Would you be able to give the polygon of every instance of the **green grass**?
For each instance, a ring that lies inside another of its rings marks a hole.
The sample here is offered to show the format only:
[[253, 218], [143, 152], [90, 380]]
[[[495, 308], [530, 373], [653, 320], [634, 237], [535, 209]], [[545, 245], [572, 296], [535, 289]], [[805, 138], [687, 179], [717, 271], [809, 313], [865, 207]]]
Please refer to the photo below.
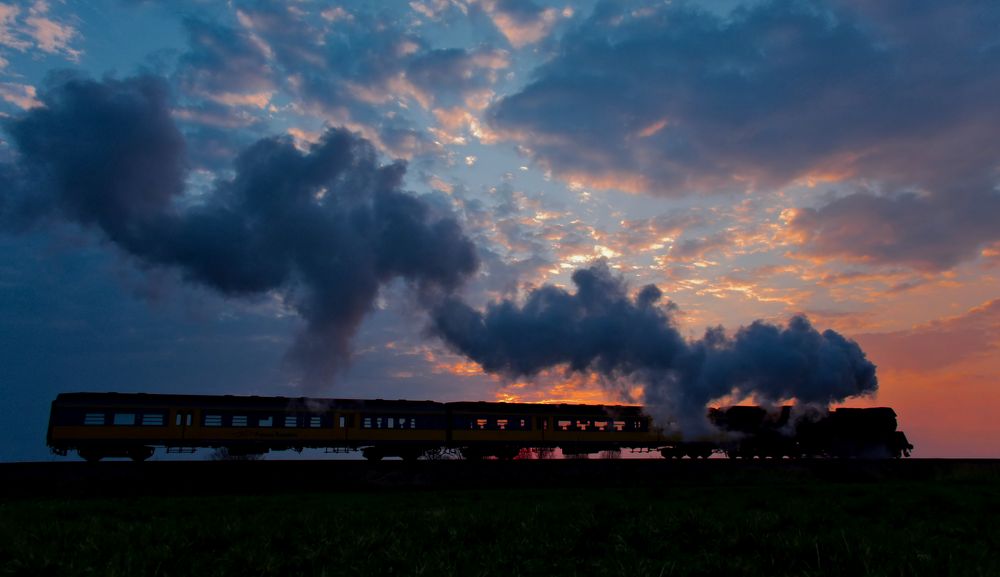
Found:
[[715, 487], [666, 487], [658, 489], [358, 492], [333, 494], [61, 500], [17, 500], [0, 503], [0, 575], [95, 575], [244, 576], [267, 575], [503, 575], [613, 575], [627, 577], [646, 575], [929, 575], [1000, 575], [1000, 493], [995, 483], [896, 482], [853, 484], [817, 483]]

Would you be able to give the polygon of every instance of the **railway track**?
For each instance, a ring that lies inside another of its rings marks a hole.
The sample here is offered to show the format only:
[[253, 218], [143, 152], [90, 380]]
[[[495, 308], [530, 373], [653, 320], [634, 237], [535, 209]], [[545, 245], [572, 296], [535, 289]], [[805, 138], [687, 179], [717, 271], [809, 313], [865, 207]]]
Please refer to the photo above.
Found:
[[333, 460], [289, 461], [204, 461], [104, 462], [96, 464], [77, 462], [0, 463], [0, 494], [5, 498], [42, 497], [96, 497], [233, 494], [264, 494], [369, 490], [428, 490], [591, 487], [623, 487], [654, 488], [687, 485], [711, 486], [827, 482], [869, 482], [993, 480], [1000, 484], [1000, 460], [909, 459], [872, 461], [860, 460], [666, 460], [610, 459], [570, 460], [377, 462]]

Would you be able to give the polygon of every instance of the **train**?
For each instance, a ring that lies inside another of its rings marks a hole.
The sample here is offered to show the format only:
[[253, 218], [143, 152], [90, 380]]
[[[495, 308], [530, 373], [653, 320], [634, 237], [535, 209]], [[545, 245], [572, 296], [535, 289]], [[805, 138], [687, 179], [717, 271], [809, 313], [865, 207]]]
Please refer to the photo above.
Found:
[[78, 392], [59, 394], [52, 403], [46, 442], [53, 453], [64, 456], [73, 451], [89, 462], [120, 456], [143, 462], [161, 448], [168, 453], [192, 453], [198, 448], [223, 449], [230, 456], [251, 456], [282, 450], [325, 449], [329, 451], [358, 451], [370, 461], [391, 457], [414, 460], [447, 450], [467, 459], [513, 459], [528, 449], [560, 449], [564, 455], [584, 455], [625, 449], [655, 453], [667, 458], [705, 458], [718, 453], [731, 458], [838, 457], [897, 458], [909, 455], [913, 448], [897, 425], [896, 413], [890, 408], [854, 409], [840, 408], [794, 419], [791, 406], [770, 410], [757, 406], [735, 406], [709, 410], [708, 417], [718, 432], [696, 439], [684, 439], [680, 434], [659, 428], [640, 406], [614, 405], [415, 401], [411, 400], [299, 398], [256, 396]]

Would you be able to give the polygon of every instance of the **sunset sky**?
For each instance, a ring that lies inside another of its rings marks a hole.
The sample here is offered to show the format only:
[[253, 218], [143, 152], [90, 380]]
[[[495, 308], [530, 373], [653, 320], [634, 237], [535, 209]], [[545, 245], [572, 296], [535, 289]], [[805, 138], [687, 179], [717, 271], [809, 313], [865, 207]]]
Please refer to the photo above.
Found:
[[919, 457], [1000, 457], [1000, 6], [994, 0], [546, 2], [536, 0], [292, 1], [40, 0], [0, 4], [0, 423], [0, 460], [44, 459], [48, 405], [59, 391], [120, 391], [453, 400], [643, 402], [643, 377], [600, 369], [607, 356], [572, 367], [558, 354], [525, 366], [483, 351], [486, 336], [463, 341], [454, 317], [440, 322], [441, 310], [481, 317], [502, 309], [525, 316], [543, 292], [587, 299], [574, 271], [588, 271], [630, 307], [648, 307], [692, 344], [720, 324], [731, 337], [757, 320], [784, 328], [797, 315], [856, 342], [877, 369], [878, 392], [846, 400], [849, 406], [892, 406]]

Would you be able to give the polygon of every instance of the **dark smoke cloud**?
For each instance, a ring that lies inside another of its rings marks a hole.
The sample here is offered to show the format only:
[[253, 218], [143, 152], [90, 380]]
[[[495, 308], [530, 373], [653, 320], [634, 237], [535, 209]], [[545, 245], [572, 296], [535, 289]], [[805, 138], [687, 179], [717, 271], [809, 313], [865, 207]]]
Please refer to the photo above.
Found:
[[712, 401], [726, 397], [774, 403], [790, 399], [812, 404], [827, 404], [858, 395], [873, 394], [877, 389], [875, 367], [856, 343], [831, 330], [819, 333], [804, 316], [794, 316], [785, 327], [757, 321], [728, 337], [722, 327], [709, 328], [701, 339], [688, 341], [678, 331], [673, 316], [673, 304], [660, 305], [662, 294], [654, 285], [645, 286], [632, 298], [625, 283], [602, 264], [575, 271], [572, 278], [577, 290], [572, 294], [558, 287], [545, 285], [530, 292], [522, 306], [509, 300], [493, 303], [483, 313], [454, 298], [447, 299], [435, 312], [432, 331], [459, 352], [480, 364], [486, 371], [513, 377], [532, 376], [545, 369], [563, 365], [576, 372], [596, 371], [608, 379], [631, 379], [644, 385], [644, 402], [662, 415], [704, 416], [704, 407]]
[[344, 130], [329, 130], [319, 142], [303, 153], [287, 138], [265, 138], [243, 151], [235, 161], [232, 178], [220, 180], [208, 191], [188, 191], [185, 141], [172, 120], [167, 86], [162, 79], [149, 76], [101, 82], [64, 75], [53, 79], [39, 97], [45, 105], [5, 124], [17, 154], [15, 163], [2, 166], [0, 200], [7, 225], [60, 219], [98, 229], [108, 240], [146, 265], [175, 267], [188, 280], [234, 297], [279, 292], [307, 323], [289, 355], [303, 371], [297, 377], [309, 383], [327, 382], [348, 357], [350, 340], [384, 283], [401, 277], [422, 293], [449, 292], [478, 267], [475, 249], [451, 215], [400, 189], [406, 166], [398, 162], [381, 167], [370, 143]]

